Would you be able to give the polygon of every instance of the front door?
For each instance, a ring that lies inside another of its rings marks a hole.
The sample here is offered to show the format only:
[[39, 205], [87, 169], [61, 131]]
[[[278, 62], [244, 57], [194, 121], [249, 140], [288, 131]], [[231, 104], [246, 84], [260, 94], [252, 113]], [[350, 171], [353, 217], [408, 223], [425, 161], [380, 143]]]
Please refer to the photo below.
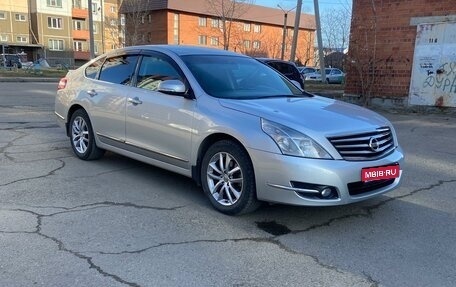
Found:
[[196, 102], [179, 95], [169, 95], [157, 91], [158, 84], [163, 80], [174, 79], [184, 81], [184, 77], [175, 63], [165, 55], [155, 54], [143, 55], [140, 65], [135, 88], [133, 88], [127, 100], [126, 119], [126, 143], [137, 152], [162, 162], [188, 169], [190, 168], [189, 160], [191, 152], [191, 142], [194, 107]]

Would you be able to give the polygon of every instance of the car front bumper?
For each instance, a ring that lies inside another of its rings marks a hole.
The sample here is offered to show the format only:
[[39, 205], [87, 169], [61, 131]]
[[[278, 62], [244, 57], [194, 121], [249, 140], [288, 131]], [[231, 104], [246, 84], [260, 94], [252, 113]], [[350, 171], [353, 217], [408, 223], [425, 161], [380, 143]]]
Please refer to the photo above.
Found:
[[[398, 147], [392, 153], [385, 157], [374, 161], [356, 161], [334, 160], [310, 159], [288, 156], [251, 149], [248, 150], [254, 166], [256, 180], [257, 198], [263, 201], [306, 206], [327, 206], [347, 204], [364, 200], [374, 197], [392, 190], [399, 186], [402, 174], [402, 168], [404, 160], [402, 149]], [[370, 188], [368, 191], [350, 195], [348, 184], [361, 183], [361, 170], [365, 168], [398, 164], [400, 167], [400, 175], [385, 186], [380, 185], [378, 188]], [[296, 186], [296, 182], [304, 185], [332, 187], [337, 193], [337, 197], [328, 199], [320, 198], [307, 194], [303, 195], [300, 189]]]

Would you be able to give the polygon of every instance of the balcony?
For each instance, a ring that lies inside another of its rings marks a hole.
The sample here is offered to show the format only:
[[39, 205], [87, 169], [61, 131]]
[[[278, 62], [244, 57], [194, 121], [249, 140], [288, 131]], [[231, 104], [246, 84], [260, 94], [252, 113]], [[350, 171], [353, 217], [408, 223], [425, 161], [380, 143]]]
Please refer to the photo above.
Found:
[[77, 60], [90, 60], [90, 52], [78, 51], [74, 51], [74, 59]]
[[87, 19], [89, 14], [88, 13], [88, 9], [85, 9], [73, 7], [72, 10], [72, 17], [74, 18]]
[[72, 35], [73, 39], [77, 39], [88, 40], [90, 37], [89, 30], [72, 30]]

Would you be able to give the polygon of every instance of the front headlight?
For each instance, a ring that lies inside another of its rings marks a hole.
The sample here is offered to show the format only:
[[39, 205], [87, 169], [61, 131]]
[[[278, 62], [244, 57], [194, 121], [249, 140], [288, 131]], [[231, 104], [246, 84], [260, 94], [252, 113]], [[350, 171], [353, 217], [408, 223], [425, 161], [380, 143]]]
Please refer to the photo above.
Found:
[[286, 155], [302, 157], [308, 158], [323, 159], [332, 159], [332, 157], [317, 143], [309, 137], [297, 131], [277, 123], [273, 122], [263, 119], [261, 119], [262, 130], [271, 137], [278, 146], [282, 153]]

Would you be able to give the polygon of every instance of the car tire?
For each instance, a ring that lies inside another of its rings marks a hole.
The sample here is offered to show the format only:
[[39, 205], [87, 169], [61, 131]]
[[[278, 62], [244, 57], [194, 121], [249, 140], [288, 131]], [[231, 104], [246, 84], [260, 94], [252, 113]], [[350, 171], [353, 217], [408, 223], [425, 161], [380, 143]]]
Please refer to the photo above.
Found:
[[249, 156], [243, 147], [237, 143], [229, 140], [223, 140], [213, 144], [206, 152], [203, 158], [201, 166], [201, 181], [204, 192], [208, 197], [212, 205], [220, 212], [230, 215], [237, 215], [251, 212], [258, 208], [260, 204], [256, 197], [256, 187], [253, 166]]
[[92, 127], [88, 114], [82, 109], [80, 109], [75, 111], [71, 117], [70, 121], [69, 130], [70, 141], [73, 151], [77, 157], [83, 160], [95, 160], [100, 158], [105, 154], [105, 150], [98, 148], [96, 144]]

